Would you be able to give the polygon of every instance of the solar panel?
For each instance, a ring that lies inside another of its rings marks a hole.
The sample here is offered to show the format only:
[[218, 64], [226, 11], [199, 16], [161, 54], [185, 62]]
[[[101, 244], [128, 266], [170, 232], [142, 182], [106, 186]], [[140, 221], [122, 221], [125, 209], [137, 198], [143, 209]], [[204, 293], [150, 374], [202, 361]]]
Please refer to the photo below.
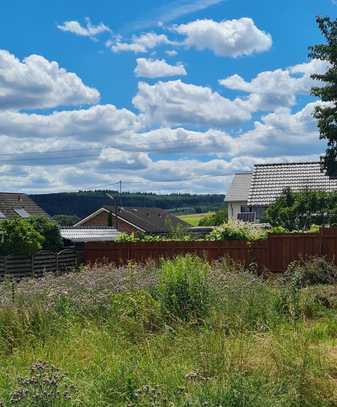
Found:
[[14, 210], [20, 217], [25, 218], [29, 218], [30, 216], [29, 214], [25, 209], [21, 208], [14, 208]]

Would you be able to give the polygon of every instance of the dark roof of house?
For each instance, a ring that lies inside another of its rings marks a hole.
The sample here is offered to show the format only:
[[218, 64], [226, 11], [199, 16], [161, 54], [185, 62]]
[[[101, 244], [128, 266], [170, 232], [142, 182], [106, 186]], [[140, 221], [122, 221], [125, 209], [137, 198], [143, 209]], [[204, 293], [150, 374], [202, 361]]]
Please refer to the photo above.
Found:
[[[173, 230], [178, 227], [187, 227], [191, 225], [189, 225], [170, 213], [162, 209], [158, 208], [128, 208], [122, 207], [118, 209], [118, 217], [141, 229], [145, 232], [152, 233], [167, 233]], [[115, 207], [109, 206], [105, 206], [104, 208], [112, 212], [113, 216], [115, 212]]]
[[244, 202], [248, 200], [249, 192], [252, 176], [252, 172], [244, 172], [235, 174], [231, 185], [227, 193], [225, 198], [225, 202]]
[[296, 192], [308, 189], [329, 192], [337, 191], [337, 180], [329, 177], [321, 171], [319, 162], [299, 162], [295, 163], [260, 164], [255, 166], [249, 191], [248, 205], [253, 206], [265, 206], [271, 204], [283, 191], [287, 186]]
[[0, 220], [6, 219], [10, 219], [16, 217], [21, 217], [25, 218], [27, 215], [32, 216], [48, 216], [46, 212], [35, 203], [30, 197], [25, 194], [19, 193], [8, 193], [0, 192]]

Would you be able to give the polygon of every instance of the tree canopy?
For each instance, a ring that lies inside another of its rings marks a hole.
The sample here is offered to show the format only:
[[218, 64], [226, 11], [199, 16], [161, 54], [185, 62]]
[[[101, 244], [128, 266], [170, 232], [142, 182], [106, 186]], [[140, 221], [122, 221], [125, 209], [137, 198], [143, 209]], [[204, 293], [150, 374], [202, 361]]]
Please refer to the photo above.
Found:
[[44, 243], [45, 239], [30, 223], [23, 219], [17, 218], [13, 219], [1, 221], [0, 226], [0, 231], [2, 235], [0, 242], [0, 255], [31, 255], [41, 249]]
[[63, 240], [60, 233], [59, 227], [55, 221], [43, 216], [36, 217], [32, 217], [27, 220], [35, 229], [37, 231], [44, 237], [43, 249], [47, 250], [56, 251], [60, 250], [64, 247]]
[[218, 210], [214, 213], [206, 216], [202, 218], [199, 222], [199, 226], [217, 226], [221, 225], [226, 222], [227, 222], [228, 218], [228, 211], [227, 207]]
[[326, 40], [326, 43], [313, 46], [309, 48], [309, 58], [327, 61], [328, 65], [328, 70], [324, 73], [311, 75], [312, 79], [320, 81], [325, 85], [320, 87], [313, 87], [311, 91], [313, 95], [319, 97], [323, 103], [316, 105], [314, 115], [317, 120], [318, 127], [320, 132], [320, 138], [327, 141], [327, 148], [324, 156], [321, 157], [321, 166], [328, 176], [337, 177], [337, 20], [332, 20], [327, 17], [317, 17], [316, 20], [319, 28]]
[[337, 223], [337, 192], [329, 193], [320, 191], [306, 190], [299, 192], [293, 192], [290, 188], [286, 188], [278, 199], [267, 208], [265, 216], [265, 220], [274, 227], [280, 226], [290, 231], [297, 230], [306, 230], [310, 229], [312, 225], [320, 225]]
[[57, 251], [63, 248], [63, 240], [56, 222], [46, 217], [34, 217], [27, 219], [22, 219], [18, 217], [13, 219], [8, 219], [0, 222], [0, 255], [31, 255], [42, 249]]

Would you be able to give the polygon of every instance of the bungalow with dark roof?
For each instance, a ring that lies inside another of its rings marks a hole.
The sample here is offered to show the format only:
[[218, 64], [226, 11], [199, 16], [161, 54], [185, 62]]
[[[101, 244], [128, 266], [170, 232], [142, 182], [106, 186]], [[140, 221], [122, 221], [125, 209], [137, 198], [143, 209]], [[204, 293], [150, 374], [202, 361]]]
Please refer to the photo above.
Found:
[[104, 206], [80, 221], [74, 225], [75, 228], [80, 227], [89, 227], [97, 226], [101, 227], [114, 226], [119, 232], [130, 233], [164, 234], [169, 233], [178, 228], [187, 228], [190, 226], [175, 216], [164, 210], [159, 208], [128, 208], [122, 207], [116, 208], [112, 206]]
[[228, 205], [228, 210], [229, 219], [256, 222], [260, 222], [266, 208], [280, 196], [286, 187], [290, 187], [295, 193], [306, 189], [329, 192], [337, 191], [337, 180], [329, 177], [321, 171], [320, 162], [295, 162], [293, 163], [283, 163], [261, 164], [255, 165], [254, 170], [249, 173], [240, 173], [235, 175], [225, 199]]

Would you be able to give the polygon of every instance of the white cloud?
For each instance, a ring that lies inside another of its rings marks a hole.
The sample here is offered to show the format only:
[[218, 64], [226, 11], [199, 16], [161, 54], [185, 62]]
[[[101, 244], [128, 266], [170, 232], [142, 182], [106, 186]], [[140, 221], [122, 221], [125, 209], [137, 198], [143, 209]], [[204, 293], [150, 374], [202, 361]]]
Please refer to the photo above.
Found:
[[171, 43], [165, 34], [157, 34], [153, 32], [149, 32], [137, 36], [135, 35], [132, 37], [130, 42], [126, 42], [121, 38], [119, 37], [115, 40], [110, 40], [106, 42], [107, 47], [111, 49], [113, 53], [128, 52], [141, 53], [145, 53], [161, 45], [166, 44], [171, 44]]
[[175, 50], [169, 50], [165, 51], [166, 54], [171, 57], [174, 57], [178, 55], [178, 52]]
[[57, 62], [51, 62], [39, 55], [32, 55], [20, 61], [12, 54], [5, 50], [0, 50], [0, 110], [5, 109], [23, 109], [46, 108], [54, 107], [62, 105], [69, 105], [90, 104], [95, 103], [99, 100], [100, 94], [96, 89], [86, 86], [76, 74], [68, 72], [59, 66]]
[[234, 156], [238, 154], [250, 154], [256, 156], [279, 157], [283, 155], [291, 156], [292, 155], [302, 155], [319, 154], [322, 150], [322, 145], [319, 139], [318, 129], [312, 114], [316, 103], [309, 103], [301, 110], [293, 115], [290, 110], [285, 108], [269, 114], [263, 117], [261, 121], [256, 122], [254, 128], [240, 135], [238, 142], [231, 154]]
[[221, 3], [226, 0], [177, 0], [175, 1], [171, 1], [166, 5], [155, 10], [151, 17], [148, 19], [131, 24], [136, 29], [142, 29], [153, 26], [160, 24], [169, 22], [190, 14], [206, 9], [210, 7]]
[[198, 50], [212, 50], [216, 55], [226, 57], [237, 57], [266, 51], [270, 49], [272, 45], [272, 40], [271, 35], [259, 29], [251, 18], [240, 18], [242, 19], [226, 20], [219, 22], [207, 19], [194, 21], [186, 24], [183, 24], [173, 27], [174, 31], [187, 37], [184, 42], [186, 46], [195, 48]]
[[148, 168], [152, 162], [148, 155], [142, 152], [138, 153], [132, 152], [125, 152], [115, 148], [104, 148], [101, 153], [96, 168], [99, 171], [103, 171], [115, 169], [122, 170], [137, 170], [137, 171]]
[[45, 115], [21, 113], [10, 111], [0, 112], [0, 135], [4, 135], [25, 138], [71, 138], [83, 141], [93, 141], [98, 140], [102, 143], [104, 140], [108, 140], [124, 133], [138, 130], [140, 121], [138, 117], [133, 113], [126, 109], [118, 109], [112, 105], [97, 105], [88, 109], [63, 111]]
[[251, 105], [254, 110], [272, 111], [280, 107], [292, 107], [296, 102], [296, 96], [309, 93], [311, 87], [315, 85], [315, 81], [309, 77], [314, 73], [321, 73], [325, 72], [328, 66], [325, 61], [313, 60], [308, 63], [296, 65], [289, 68], [262, 72], [249, 82], [245, 81], [240, 75], [234, 75], [218, 82], [223, 86], [233, 90], [246, 92], [250, 94], [247, 102]]
[[[296, 65], [286, 69], [265, 73], [249, 82], [239, 77], [226, 78], [225, 86], [248, 93], [247, 97], [230, 100], [209, 88], [177, 81], [161, 82], [151, 85], [141, 82], [136, 96], [133, 101], [140, 113], [136, 114], [127, 109], [119, 109], [112, 105], [97, 105], [82, 109], [58, 111], [46, 114], [30, 113], [18, 110], [82, 103], [95, 103], [99, 95], [95, 89], [87, 88], [77, 76], [62, 69], [55, 63], [38, 56], [32, 56], [21, 62], [8, 52], [1, 50], [0, 55], [0, 189], [20, 190], [29, 192], [70, 190], [76, 188], [108, 188], [115, 179], [124, 179], [128, 189], [164, 192], [179, 191], [202, 192], [224, 192], [233, 172], [248, 169], [256, 162], [291, 160], [301, 157], [315, 158], [322, 149], [316, 125], [312, 115], [315, 104], [311, 103], [294, 114], [289, 107], [295, 102], [290, 98], [306, 92], [312, 84], [310, 74], [324, 68], [319, 61]], [[263, 108], [271, 109], [248, 129], [233, 133], [225, 131], [223, 127], [240, 124], [250, 119], [253, 112]], [[277, 86], [281, 88], [281, 97], [272, 93]], [[281, 101], [267, 103], [267, 96]]]
[[166, 77], [187, 75], [184, 65], [180, 63], [176, 65], [172, 65], [168, 64], [165, 60], [158, 60], [142, 58], [137, 58], [137, 65], [135, 69], [135, 73], [137, 77], [154, 78]]
[[111, 33], [111, 29], [103, 23], [99, 23], [98, 25], [93, 25], [88, 17], [86, 19], [86, 25], [82, 26], [79, 22], [74, 20], [70, 21], [66, 21], [62, 24], [56, 26], [58, 29], [65, 32], [69, 32], [79, 36], [88, 37], [93, 39], [98, 35], [107, 32]]
[[240, 99], [230, 100], [223, 97], [209, 88], [185, 83], [179, 80], [176, 81], [162, 82], [160, 81], [153, 85], [142, 82], [138, 84], [138, 93], [133, 99], [133, 105], [143, 113], [148, 124], [159, 124], [163, 126], [171, 125], [175, 126], [186, 125], [192, 125], [223, 126], [231, 124], [236, 124], [251, 119], [251, 112]]

